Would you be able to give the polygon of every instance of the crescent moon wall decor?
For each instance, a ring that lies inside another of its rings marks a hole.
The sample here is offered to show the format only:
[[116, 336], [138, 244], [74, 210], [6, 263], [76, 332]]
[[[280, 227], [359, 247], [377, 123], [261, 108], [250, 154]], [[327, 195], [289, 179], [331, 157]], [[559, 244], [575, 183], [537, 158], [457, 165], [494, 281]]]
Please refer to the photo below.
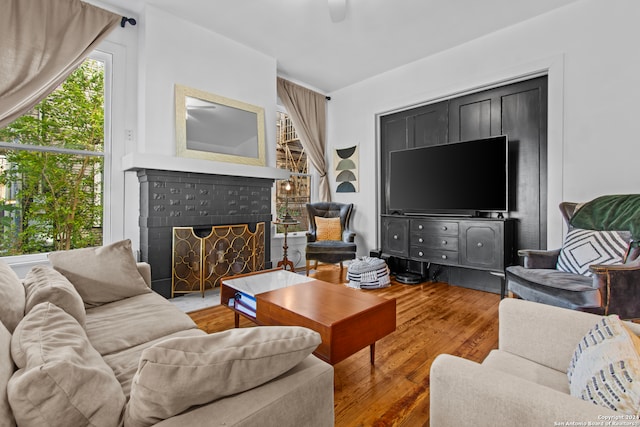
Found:
[[335, 180], [337, 184], [336, 191], [338, 193], [351, 193], [359, 191], [358, 171], [359, 165], [359, 150], [357, 145], [351, 147], [339, 149], [335, 149], [334, 154], [334, 170]]

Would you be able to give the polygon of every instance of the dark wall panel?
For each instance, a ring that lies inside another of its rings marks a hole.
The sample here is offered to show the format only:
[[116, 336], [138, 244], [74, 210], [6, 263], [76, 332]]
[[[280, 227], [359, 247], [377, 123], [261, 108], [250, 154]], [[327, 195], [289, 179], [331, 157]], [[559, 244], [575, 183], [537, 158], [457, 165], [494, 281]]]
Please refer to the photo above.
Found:
[[[510, 194], [511, 210], [508, 216], [517, 219], [516, 234], [516, 248], [546, 249], [547, 175], [547, 77], [543, 76], [459, 97], [381, 117], [380, 176], [382, 189], [380, 210], [383, 215], [389, 213], [387, 193], [388, 185], [388, 152], [393, 150], [507, 134], [510, 141]], [[449, 277], [464, 282], [471, 282], [479, 278], [475, 273], [452, 271]], [[490, 288], [496, 287], [492, 277]]]

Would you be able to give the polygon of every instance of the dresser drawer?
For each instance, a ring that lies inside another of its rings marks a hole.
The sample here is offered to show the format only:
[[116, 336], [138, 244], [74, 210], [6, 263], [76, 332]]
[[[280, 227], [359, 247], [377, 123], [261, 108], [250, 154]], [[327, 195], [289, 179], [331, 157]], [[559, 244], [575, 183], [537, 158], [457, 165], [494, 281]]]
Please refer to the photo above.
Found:
[[425, 233], [435, 235], [445, 235], [458, 236], [458, 223], [454, 221], [442, 221], [424, 220], [415, 219], [411, 220], [410, 231], [413, 233]]
[[443, 264], [458, 265], [458, 251], [453, 251], [445, 250], [431, 249], [420, 247], [412, 246], [410, 249], [410, 255], [412, 259], [423, 261], [431, 262], [439, 264]]
[[425, 233], [412, 233], [410, 240], [412, 246], [421, 247], [429, 249], [437, 249], [453, 251], [458, 251], [458, 237], [453, 235], [436, 235]]

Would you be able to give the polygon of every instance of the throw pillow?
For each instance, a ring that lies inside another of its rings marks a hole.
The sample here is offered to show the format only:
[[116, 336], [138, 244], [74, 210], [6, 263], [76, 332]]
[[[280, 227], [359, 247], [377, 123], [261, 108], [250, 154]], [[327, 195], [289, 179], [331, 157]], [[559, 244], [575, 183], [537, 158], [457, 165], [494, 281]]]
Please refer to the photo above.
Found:
[[10, 346], [12, 337], [8, 330], [0, 322], [0, 425], [4, 425], [15, 426], [15, 422], [13, 414], [8, 401], [7, 390], [8, 383], [15, 370], [15, 366], [11, 357]]
[[610, 315], [601, 319], [581, 340], [578, 344], [568, 370], [569, 388], [572, 396], [627, 414], [637, 414], [640, 410], [640, 339], [624, 325], [617, 315]]
[[151, 292], [137, 268], [131, 246], [131, 241], [127, 239], [100, 247], [53, 252], [48, 255], [49, 260], [54, 268], [65, 276], [74, 286], [80, 295], [86, 307], [93, 307], [145, 293]]
[[316, 236], [317, 240], [342, 240], [342, 232], [341, 225], [339, 217], [331, 218], [315, 217], [316, 227]]
[[318, 333], [302, 327], [267, 326], [241, 329], [235, 329], [209, 335], [168, 339], [144, 350], [141, 355], [138, 369], [132, 381], [130, 399], [126, 409], [125, 424], [136, 427], [149, 426], [180, 413], [192, 406], [203, 404], [256, 387], [277, 377], [294, 367], [316, 349], [321, 340]]
[[84, 330], [73, 317], [53, 304], [47, 302], [36, 305], [20, 322], [13, 335], [11, 343], [11, 352], [18, 369], [11, 378], [7, 388], [9, 401], [18, 425], [78, 426], [83, 425], [106, 426], [121, 426], [123, 411], [126, 399], [120, 385], [113, 372], [90, 343]]
[[43, 302], [50, 302], [65, 311], [77, 320], [80, 325], [84, 327], [86, 319], [86, 314], [83, 302], [79, 294], [67, 278], [57, 271], [47, 266], [34, 266], [26, 276], [23, 283], [26, 291], [26, 299], [25, 312], [27, 313], [36, 305]]
[[598, 264], [603, 265], [622, 264], [628, 248], [628, 243], [617, 231], [599, 231], [580, 229], [573, 229], [567, 233], [564, 243], [559, 255], [557, 265], [558, 270], [589, 276], [593, 275], [588, 266]]
[[0, 311], [0, 320], [11, 334], [19, 322], [24, 317], [25, 299], [25, 289], [17, 275], [9, 265], [0, 259], [0, 300], [2, 304]]

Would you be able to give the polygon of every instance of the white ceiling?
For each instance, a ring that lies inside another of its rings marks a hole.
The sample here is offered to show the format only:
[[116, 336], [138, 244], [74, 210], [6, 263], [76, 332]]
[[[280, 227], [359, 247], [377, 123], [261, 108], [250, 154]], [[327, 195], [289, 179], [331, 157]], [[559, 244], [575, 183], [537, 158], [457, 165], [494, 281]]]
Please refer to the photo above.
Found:
[[123, 9], [139, 12], [147, 3], [197, 24], [277, 59], [278, 74], [319, 90], [328, 93], [416, 60], [439, 52], [579, 0], [347, 0], [346, 19], [335, 24], [330, 18], [327, 0], [101, 0], [106, 4], [111, 4]]

